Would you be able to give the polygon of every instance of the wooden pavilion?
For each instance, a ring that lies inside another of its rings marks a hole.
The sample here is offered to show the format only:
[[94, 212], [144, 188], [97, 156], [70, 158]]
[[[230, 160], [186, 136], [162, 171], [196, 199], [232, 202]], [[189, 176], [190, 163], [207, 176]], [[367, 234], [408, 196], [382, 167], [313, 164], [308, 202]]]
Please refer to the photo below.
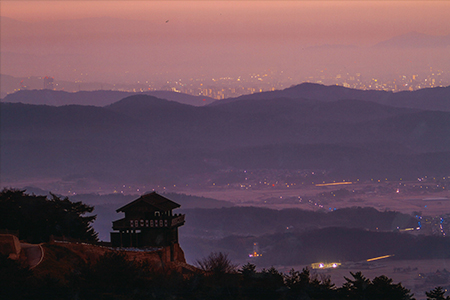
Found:
[[154, 192], [144, 195], [128, 204], [115, 211], [125, 213], [125, 217], [113, 222], [113, 230], [118, 232], [111, 232], [111, 242], [113, 247], [134, 247], [138, 248], [159, 247], [166, 247], [178, 243], [178, 228], [185, 223], [185, 214], [173, 214], [172, 210], [180, 207], [180, 205]]

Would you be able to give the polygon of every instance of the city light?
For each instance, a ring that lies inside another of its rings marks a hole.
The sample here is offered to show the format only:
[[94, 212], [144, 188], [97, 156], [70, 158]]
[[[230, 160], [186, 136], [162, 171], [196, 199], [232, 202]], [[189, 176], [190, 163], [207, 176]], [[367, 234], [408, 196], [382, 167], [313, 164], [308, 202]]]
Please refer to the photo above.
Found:
[[338, 182], [336, 183], [327, 183], [317, 184], [314, 186], [328, 186], [343, 185], [349, 185], [354, 183], [352, 182]]
[[338, 262], [324, 263], [326, 262], [317, 262], [319, 263], [315, 263], [311, 264], [311, 268], [314, 269], [331, 269], [339, 267], [342, 264]]

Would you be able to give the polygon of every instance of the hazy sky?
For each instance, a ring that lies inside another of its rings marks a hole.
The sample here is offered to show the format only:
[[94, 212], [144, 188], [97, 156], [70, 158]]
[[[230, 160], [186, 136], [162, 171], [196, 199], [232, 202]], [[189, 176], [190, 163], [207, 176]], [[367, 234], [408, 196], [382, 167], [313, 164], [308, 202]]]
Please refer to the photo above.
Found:
[[[2, 73], [16, 76], [39, 75], [51, 75], [70, 80], [144, 80], [165, 74], [186, 78], [190, 76], [223, 76], [233, 72], [258, 72], [262, 69], [310, 69], [324, 67], [324, 62], [343, 65], [355, 62], [355, 68], [372, 67], [368, 61], [369, 54], [362, 58], [360, 54], [334, 51], [332, 55], [322, 54], [323, 59], [303, 53], [308, 47], [326, 44], [353, 45], [366, 48], [393, 37], [413, 31], [431, 35], [450, 35], [450, 1], [194, 1], [1, 1], [1, 16], [23, 22], [19, 23], [3, 18], [1, 31]], [[416, 54], [407, 59], [413, 62], [426, 53]], [[433, 52], [435, 59], [426, 64], [440, 64]], [[398, 60], [399, 54], [393, 53], [392, 59]], [[322, 66], [315, 66], [316, 61], [322, 62]]]
[[144, 20], [156, 22], [169, 21], [176, 24], [181, 24], [191, 29], [190, 35], [194, 38], [199, 38], [211, 30], [227, 39], [229, 35], [246, 36], [250, 34], [261, 36], [281, 35], [285, 38], [305, 38], [312, 41], [338, 42], [342, 40], [360, 44], [369, 44], [412, 31], [435, 35], [443, 35], [450, 34], [450, 27], [448, 19], [450, 8], [450, 1], [1, 1], [1, 15], [18, 20], [31, 22], [42, 21], [99, 17], [112, 17], [133, 20]]

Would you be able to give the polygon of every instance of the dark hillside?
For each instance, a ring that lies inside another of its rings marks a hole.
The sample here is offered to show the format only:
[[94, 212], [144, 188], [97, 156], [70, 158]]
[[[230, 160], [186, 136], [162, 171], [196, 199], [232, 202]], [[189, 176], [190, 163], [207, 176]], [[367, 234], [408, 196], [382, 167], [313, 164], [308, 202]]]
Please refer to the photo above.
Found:
[[217, 105], [221, 103], [237, 101], [248, 99], [255, 99], [259, 100], [283, 98], [316, 100], [330, 102], [345, 99], [349, 99], [373, 101], [375, 99], [383, 99], [388, 98], [391, 92], [377, 91], [368, 91], [345, 88], [345, 87], [335, 85], [327, 86], [321, 84], [311, 83], [304, 83], [292, 86], [286, 89], [252, 94], [250, 95], [244, 95], [239, 97], [216, 101], [210, 105]]
[[271, 99], [264, 99], [260, 100], [252, 99], [244, 99], [239, 101], [219, 103], [213, 109], [239, 114], [256, 115], [260, 115], [270, 119], [275, 115], [287, 120], [305, 123], [317, 123], [329, 121], [338, 121], [351, 123], [391, 117], [402, 114], [414, 113], [416, 110], [401, 108], [395, 108], [375, 103], [344, 99], [326, 103], [316, 100], [312, 100], [285, 98], [275, 98]]
[[[354, 207], [327, 212], [292, 209], [275, 210], [255, 207], [233, 207], [219, 209], [183, 209], [187, 219], [186, 224], [180, 230], [180, 242], [183, 246], [188, 260], [192, 260], [200, 255], [206, 255], [211, 252], [218, 251], [229, 253], [231, 258], [239, 261], [245, 258], [252, 250], [254, 242], [258, 242], [264, 259], [257, 259], [263, 266], [304, 264], [322, 260], [360, 260], [381, 255], [385, 252], [399, 254], [402, 259], [409, 257], [421, 259], [422, 251], [410, 256], [401, 243], [408, 242], [407, 247], [413, 245], [417, 247], [417, 239], [408, 234], [400, 235], [395, 231], [399, 228], [417, 227], [417, 221], [412, 216], [392, 211], [379, 211], [373, 208]], [[442, 253], [443, 249], [442, 239], [437, 238], [437, 252]], [[340, 245], [339, 239], [343, 240], [344, 245]], [[323, 253], [323, 258], [317, 255]]]
[[394, 254], [396, 259], [414, 259], [449, 258], [450, 239], [441, 237], [421, 236], [414, 236], [409, 234], [390, 232], [371, 232], [359, 229], [337, 228], [325, 228], [307, 232], [302, 234], [286, 234], [279, 236], [269, 236], [260, 240], [260, 247], [267, 247], [266, 255], [262, 256], [266, 263], [288, 265], [321, 261], [358, 261], [389, 254]]
[[307, 211], [298, 209], [293, 209], [275, 210], [263, 208], [251, 207], [229, 207], [231, 208], [211, 209], [182, 209], [188, 219], [183, 229], [188, 236], [190, 231], [201, 232], [205, 235], [212, 234], [219, 236], [238, 235], [242, 236], [251, 235], [257, 235], [281, 233], [286, 232], [288, 227], [290, 231], [301, 232], [315, 228], [320, 228], [336, 226], [371, 230], [390, 231], [398, 227], [403, 228], [413, 226], [417, 226], [415, 219], [410, 216], [396, 212], [387, 211], [381, 212], [373, 208], [366, 208], [356, 207], [336, 210], [328, 213], [324, 212]]
[[194, 107], [185, 104], [181, 104], [174, 101], [170, 101], [162, 99], [147, 95], [132, 95], [134, 96], [129, 96], [122, 99], [104, 107], [113, 111], [121, 112], [127, 115], [135, 117], [139, 117], [139, 113], [142, 113], [143, 111], [158, 110], [180, 110], [178, 111], [186, 110]]
[[9, 94], [2, 99], [2, 102], [21, 103], [27, 104], [59, 106], [68, 105], [88, 105], [103, 106], [119, 100], [129, 95], [127, 92], [115, 91], [80, 91], [75, 93], [71, 93], [63, 91], [56, 91], [46, 89], [42, 90], [22, 90]]
[[1, 103], [1, 112], [2, 139], [25, 140], [34, 139], [32, 140], [47, 139], [55, 140], [92, 139], [99, 139], [116, 136], [122, 133], [124, 126], [131, 127], [135, 124], [131, 119], [122, 114], [106, 110], [98, 107], [73, 105], [57, 107], [50, 106], [4, 103]]
[[133, 95], [146, 95], [194, 106], [204, 106], [209, 104], [213, 106], [244, 100], [297, 99], [314, 100], [324, 102], [332, 102], [345, 99], [367, 101], [397, 107], [422, 109], [427, 110], [450, 111], [450, 87], [444, 87], [426, 88], [414, 91], [393, 92], [372, 90], [358, 90], [335, 85], [327, 86], [314, 83], [304, 83], [281, 90], [263, 92], [215, 101], [211, 98], [202, 96], [195, 96], [169, 91], [151, 91], [138, 93], [106, 90], [88, 91], [82, 91], [71, 93], [63, 91], [43, 90], [22, 90], [6, 95], [1, 102], [5, 102], [55, 106], [72, 105], [85, 105], [106, 106]]
[[276, 265], [288, 266], [309, 264], [322, 261], [335, 262], [353, 262], [364, 261], [368, 259], [385, 255], [395, 255], [392, 259], [406, 260], [411, 259], [439, 259], [450, 258], [449, 252], [450, 248], [450, 239], [446, 237], [430, 236], [415, 236], [407, 233], [391, 232], [377, 232], [354, 228], [332, 227], [314, 229], [302, 232], [288, 232], [256, 236], [230, 235], [217, 240], [195, 238], [182, 238], [181, 242], [188, 258], [195, 252], [203, 254], [212, 251], [221, 251], [229, 254], [230, 258], [237, 261], [243, 261], [253, 249], [253, 243], [257, 242], [262, 256], [255, 261], [260, 267], [268, 267]]
[[77, 178], [102, 182], [164, 182], [188, 184], [195, 181], [200, 177], [212, 179], [224, 170], [245, 168], [262, 169], [314, 169], [325, 170], [334, 176], [350, 175], [359, 177], [384, 176], [414, 177], [426, 173], [447, 176], [450, 161], [446, 156], [450, 150], [450, 112], [422, 111], [385, 106], [365, 101], [343, 100], [327, 103], [309, 100], [281, 99], [255, 101], [245, 100], [213, 106], [196, 107], [143, 95], [129, 97], [105, 107], [71, 105], [57, 107], [53, 106], [1, 103], [1, 170], [3, 178]]
[[232, 102], [252, 99], [253, 100], [262, 100], [286, 98], [293, 99], [301, 99], [316, 100], [324, 102], [330, 102], [347, 99], [355, 100], [368, 101], [391, 106], [396, 107], [412, 108], [428, 110], [450, 111], [450, 87], [445, 87], [427, 88], [415, 91], [405, 91], [393, 93], [393, 92], [369, 90], [362, 90], [352, 89], [334, 85], [328, 86], [312, 83], [304, 83], [282, 90], [259, 93], [221, 100], [212, 103], [211, 105], [218, 105]]
[[[197, 106], [202, 106], [213, 102], [213, 99], [205, 96], [195, 96], [169, 91], [128, 92], [120, 91], [103, 90], [71, 92], [48, 90], [39, 90], [22, 90], [6, 95], [1, 102], [21, 103], [27, 104], [61, 106], [66, 105], [91, 105], [100, 107], [112, 104], [124, 98], [134, 95], [148, 95], [181, 103]], [[16, 79], [15, 85], [19, 85], [20, 79]], [[2, 79], [13, 80], [3, 75]]]

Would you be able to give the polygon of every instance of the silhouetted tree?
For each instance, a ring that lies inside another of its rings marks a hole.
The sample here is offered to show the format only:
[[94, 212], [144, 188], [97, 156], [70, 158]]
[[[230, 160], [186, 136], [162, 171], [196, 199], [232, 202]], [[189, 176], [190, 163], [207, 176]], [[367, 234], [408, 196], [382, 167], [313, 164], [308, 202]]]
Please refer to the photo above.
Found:
[[350, 299], [359, 299], [364, 300], [368, 299], [369, 292], [369, 288], [371, 284], [370, 280], [363, 276], [361, 272], [354, 273], [350, 272], [353, 278], [351, 279], [344, 277], [346, 281], [340, 289], [338, 290], [340, 294], [344, 294]]
[[71, 237], [81, 239], [88, 241], [94, 241], [98, 240], [97, 234], [90, 224], [95, 220], [96, 216], [85, 216], [86, 213], [91, 213], [95, 207], [78, 202], [72, 202], [66, 197], [62, 199], [52, 193], [50, 200], [45, 196], [39, 196], [26, 194], [25, 190], [5, 189], [0, 192], [0, 229], [18, 230], [20, 239], [28, 240], [35, 243], [48, 241], [51, 235]]
[[346, 281], [341, 288], [337, 289], [342, 299], [365, 299], [370, 300], [387, 299], [410, 300], [414, 300], [413, 296], [408, 289], [404, 288], [401, 283], [395, 284], [392, 283], [393, 280], [383, 275], [376, 277], [372, 281], [363, 276], [361, 272], [350, 273], [354, 279], [351, 279], [344, 277]]
[[210, 255], [202, 259], [196, 261], [197, 266], [201, 269], [205, 271], [205, 276], [203, 276], [203, 281], [198, 293], [200, 299], [236, 299], [239, 292], [239, 277], [236, 271], [237, 266], [228, 258], [228, 255], [221, 252], [212, 252]]
[[250, 278], [255, 276], [256, 272], [256, 265], [255, 265], [251, 263], [246, 263], [248, 264], [243, 265], [241, 269], [239, 271], [244, 277], [245, 278]]
[[[370, 280], [363, 276], [361, 272], [351, 273], [352, 279], [345, 277], [346, 283], [337, 290], [328, 277], [321, 277], [310, 273], [308, 267], [299, 272], [293, 269], [286, 275], [272, 267], [258, 272], [254, 264], [247, 263], [236, 273], [234, 268], [221, 268], [221, 276], [211, 276], [213, 271], [206, 275], [202, 273], [185, 276], [172, 270], [153, 269], [149, 263], [132, 260], [123, 252], [107, 252], [96, 261], [84, 262], [70, 273], [62, 284], [58, 279], [50, 277], [41, 278], [28, 269], [4, 256], [0, 256], [0, 299], [44, 299], [48, 300], [81, 299], [87, 300], [92, 299], [130, 300], [141, 299], [169, 299], [176, 300], [203, 299], [232, 300], [334, 300], [338, 299], [397, 300], [414, 300], [409, 290], [403, 287], [400, 283], [394, 284], [391, 279], [383, 275]], [[426, 293], [428, 300], [450, 300], [441, 286]], [[203, 260], [224, 260], [229, 266], [234, 266], [225, 255], [218, 256], [218, 252], [213, 254]]]
[[265, 282], [265, 284], [269, 289], [276, 290], [280, 288], [284, 287], [284, 281], [283, 274], [277, 270], [272, 266], [271, 268], [267, 269], [263, 269], [261, 272], [263, 278]]
[[412, 294], [410, 294], [410, 290], [407, 289], [400, 284], [402, 283], [392, 284], [393, 280], [384, 275], [374, 278], [371, 285], [369, 289], [370, 293], [370, 299], [390, 299], [407, 300], [414, 299]]
[[301, 272], [293, 270], [295, 269], [290, 270], [289, 274], [285, 276], [285, 285], [289, 288], [288, 299], [333, 299], [336, 295], [336, 290], [329, 277], [323, 276], [319, 279], [318, 275], [311, 276], [308, 268], [304, 268]]
[[207, 272], [210, 272], [215, 275], [229, 273], [234, 273], [236, 270], [236, 265], [232, 263], [232, 262], [228, 257], [228, 255], [221, 252], [212, 252], [210, 255], [202, 259], [196, 261], [197, 265], [203, 270]]
[[260, 272], [256, 271], [256, 266], [250, 263], [246, 263], [239, 272], [242, 274], [242, 279], [240, 289], [240, 294], [243, 299], [255, 299], [262, 300], [266, 299], [269, 300], [279, 299], [285, 291], [286, 288], [283, 279], [283, 274], [272, 267], [268, 269], [264, 269]]
[[446, 291], [441, 287], [437, 287], [432, 290], [428, 292], [425, 292], [426, 296], [427, 296], [427, 300], [450, 300], [450, 296], [444, 297]]

